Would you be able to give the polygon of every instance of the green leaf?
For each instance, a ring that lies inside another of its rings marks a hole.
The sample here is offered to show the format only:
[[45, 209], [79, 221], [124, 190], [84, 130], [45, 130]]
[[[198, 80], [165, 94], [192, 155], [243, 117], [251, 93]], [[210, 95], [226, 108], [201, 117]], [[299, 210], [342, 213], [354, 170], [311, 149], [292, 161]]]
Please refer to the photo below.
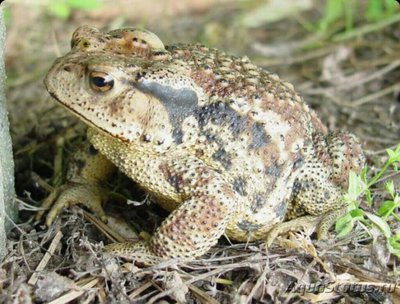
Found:
[[347, 1], [345, 0], [328, 0], [326, 4], [324, 12], [324, 16], [320, 22], [319, 27], [321, 31], [326, 31], [330, 24], [331, 24], [344, 16], [344, 1]]
[[351, 215], [349, 214], [347, 214], [342, 217], [339, 218], [336, 222], [335, 226], [335, 230], [337, 234], [337, 237], [340, 238], [344, 237], [346, 235], [351, 232], [354, 226], [354, 221]]
[[95, 9], [99, 7], [100, 7], [100, 1], [98, 0], [68, 0], [68, 3], [71, 8], [80, 9], [90, 10], [91, 9]]
[[370, 21], [378, 21], [382, 19], [383, 15], [383, 1], [381, 0], [369, 0], [368, 2], [367, 9], [365, 14], [366, 18]]
[[378, 215], [383, 217], [386, 219], [393, 211], [396, 207], [395, 202], [393, 201], [385, 201], [377, 211]]
[[362, 209], [356, 208], [358, 209], [354, 209], [349, 212], [350, 215], [353, 219], [362, 218], [364, 217], [364, 211]]
[[352, 0], [348, 0], [343, 2], [344, 6], [345, 17], [346, 23], [346, 31], [351, 31], [353, 27], [354, 19], [354, 7], [352, 2], [353, 2]]
[[365, 192], [365, 196], [367, 200], [369, 206], [373, 205], [372, 204], [372, 195], [370, 190], [368, 189], [366, 189]]
[[67, 19], [70, 15], [71, 11], [69, 6], [63, 1], [51, 1], [49, 6], [49, 10], [55, 15], [59, 18], [63, 19]]
[[395, 152], [394, 151], [390, 149], [386, 149], [386, 151], [389, 157], [389, 159], [391, 159], [395, 157]]
[[389, 157], [389, 158], [388, 162], [391, 163], [396, 162], [400, 162], [400, 143], [396, 148], [395, 150], [387, 149], [386, 151]]
[[365, 165], [362, 170], [360, 174], [360, 176], [362, 180], [366, 185], [367, 183], [367, 177], [368, 171], [368, 167], [369, 166]]
[[347, 193], [348, 194], [344, 197], [351, 202], [357, 201], [358, 198], [363, 191], [365, 187], [363, 182], [360, 177], [354, 171], [350, 171], [349, 176], [349, 185]]
[[391, 236], [391, 232], [390, 228], [388, 224], [385, 220], [380, 217], [373, 214], [369, 212], [365, 212], [365, 215], [381, 230], [386, 238], [389, 239]]
[[395, 235], [390, 237], [389, 240], [389, 251], [393, 254], [394, 254], [399, 257], [400, 257], [400, 232]]
[[393, 0], [385, 0], [386, 14], [387, 16], [391, 16], [395, 14], [399, 7], [399, 3], [397, 1]]
[[385, 182], [385, 187], [386, 191], [390, 194], [393, 199], [395, 195], [395, 191], [394, 184], [393, 180], [392, 180]]

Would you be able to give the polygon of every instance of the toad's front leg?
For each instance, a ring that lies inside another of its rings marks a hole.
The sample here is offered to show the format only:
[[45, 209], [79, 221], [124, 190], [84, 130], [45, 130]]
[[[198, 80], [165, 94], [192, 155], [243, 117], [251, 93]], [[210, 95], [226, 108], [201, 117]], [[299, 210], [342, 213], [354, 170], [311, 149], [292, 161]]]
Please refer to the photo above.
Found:
[[36, 214], [36, 220], [40, 220], [47, 211], [46, 223], [49, 227], [58, 214], [66, 207], [78, 204], [84, 205], [89, 209], [94, 212], [105, 222], [107, 218], [102, 206], [108, 197], [107, 191], [101, 186], [115, 170], [115, 166], [103, 155], [98, 152], [88, 141], [79, 147], [75, 152], [68, 166], [67, 181], [64, 185], [55, 188], [45, 200], [42, 204], [42, 209]]
[[184, 160], [162, 163], [159, 167], [166, 181], [178, 193], [182, 200], [182, 204], [167, 217], [148, 242], [130, 243], [117, 243], [106, 246], [106, 251], [116, 255], [136, 260], [143, 263], [152, 264], [152, 257], [169, 258], [181, 258], [185, 260], [191, 260], [206, 253], [217, 241], [224, 232], [228, 222], [235, 210], [239, 199], [232, 187], [220, 174], [199, 160], [195, 159]]

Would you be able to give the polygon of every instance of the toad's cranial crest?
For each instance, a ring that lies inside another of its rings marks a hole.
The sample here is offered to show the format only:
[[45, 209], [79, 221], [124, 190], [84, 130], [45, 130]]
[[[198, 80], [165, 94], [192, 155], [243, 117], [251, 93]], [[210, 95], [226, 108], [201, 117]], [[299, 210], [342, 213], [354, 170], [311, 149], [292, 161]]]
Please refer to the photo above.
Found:
[[342, 196], [348, 182], [348, 171], [360, 172], [364, 159], [360, 145], [354, 136], [345, 132], [329, 132], [289, 83], [251, 63], [248, 58], [238, 58], [201, 45], [178, 45], [165, 46], [157, 36], [148, 31], [133, 29], [120, 29], [105, 33], [93, 28], [85, 26], [77, 29], [73, 35], [71, 51], [56, 61], [46, 77], [45, 84], [51, 95], [88, 125], [88, 139], [95, 149], [84, 147], [77, 152], [68, 174], [68, 179], [74, 181], [74, 186], [65, 187], [45, 200], [45, 206], [53, 206], [46, 221], [50, 224], [65, 204], [83, 203], [103, 217], [104, 213], [101, 204], [106, 198], [98, 184], [106, 180], [115, 166], [151, 194], [160, 205], [171, 212], [148, 242], [113, 244], [107, 247], [107, 251], [137, 259], [145, 257], [192, 259], [205, 253], [225, 233], [231, 240], [244, 241], [266, 238], [270, 230], [284, 220], [298, 219], [306, 215], [318, 216], [331, 213], [343, 207]]

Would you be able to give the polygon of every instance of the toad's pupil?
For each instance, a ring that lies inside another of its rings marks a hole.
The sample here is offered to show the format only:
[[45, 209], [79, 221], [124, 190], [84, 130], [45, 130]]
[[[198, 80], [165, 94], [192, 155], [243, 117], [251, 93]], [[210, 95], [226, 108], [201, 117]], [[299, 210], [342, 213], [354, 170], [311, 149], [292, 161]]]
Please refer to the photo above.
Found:
[[95, 86], [99, 87], [112, 86], [113, 84], [113, 80], [111, 79], [107, 79], [103, 77], [94, 77], [92, 78], [92, 82]]

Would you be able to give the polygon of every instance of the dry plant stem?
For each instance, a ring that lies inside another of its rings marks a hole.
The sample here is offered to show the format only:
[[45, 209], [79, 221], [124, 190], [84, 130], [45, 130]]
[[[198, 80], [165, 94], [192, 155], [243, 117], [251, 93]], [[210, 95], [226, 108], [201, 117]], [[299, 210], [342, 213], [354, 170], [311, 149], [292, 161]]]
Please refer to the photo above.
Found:
[[188, 287], [193, 293], [196, 298], [202, 303], [207, 304], [219, 304], [220, 302], [216, 300], [199, 288], [191, 284], [189, 284]]
[[[228, 267], [230, 268], [221, 269], [223, 268], [218, 269], [202, 274], [200, 274], [185, 282], [186, 285], [189, 285], [197, 281], [202, 280], [210, 276], [216, 275], [221, 273], [224, 272], [230, 271], [234, 269], [234, 267]], [[147, 303], [150, 304], [154, 303], [159, 299], [170, 294], [174, 292], [176, 290], [173, 288], [168, 290], [167, 290], [160, 293], [151, 298]]]
[[133, 300], [140, 294], [144, 291], [151, 287], [153, 285], [151, 281], [149, 281], [147, 282], [132, 292], [128, 295], [129, 299]]
[[395, 23], [400, 22], [400, 14], [396, 14], [396, 15], [384, 20], [370, 24], [365, 25], [348, 32], [346, 32], [336, 35], [332, 38], [332, 41], [336, 42], [340, 42], [346, 40], [357, 37], [357, 36], [361, 36], [374, 31], [380, 30], [390, 25]]
[[104, 289], [103, 284], [102, 285], [100, 281], [96, 284], [96, 288], [98, 289], [98, 293], [99, 297], [100, 298], [102, 302], [100, 303], [107, 303], [107, 295]]
[[86, 211], [76, 206], [75, 207], [80, 209], [81, 210], [83, 214], [85, 219], [89, 221], [93, 224], [104, 234], [113, 242], [126, 242], [126, 240], [119, 234], [102, 221], [93, 215]]
[[363, 78], [362, 78], [358, 81], [348, 82], [344, 82], [333, 87], [337, 90], [348, 90], [362, 85], [373, 80], [382, 78], [385, 75], [394, 70], [400, 66], [400, 60], [396, 60], [388, 65], [372, 73], [368, 74], [369, 75]]
[[[321, 265], [321, 266], [329, 276], [331, 279], [332, 280], [336, 280], [336, 276], [335, 275], [319, 256], [318, 257], [317, 251], [315, 247], [311, 245], [306, 247], [308, 250], [307, 251], [312, 255], [314, 259], [312, 263], [317, 263]], [[310, 246], [311, 246], [312, 246], [312, 250], [310, 250]]]
[[362, 97], [356, 100], [352, 101], [347, 104], [352, 107], [356, 107], [360, 106], [369, 102], [375, 101], [379, 98], [394, 92], [398, 91], [400, 88], [400, 84], [396, 83], [386, 88], [368, 95]]
[[50, 193], [55, 189], [45, 181], [37, 174], [34, 172], [32, 172], [31, 175], [32, 180], [38, 184], [39, 186], [45, 190]]
[[356, 265], [350, 261], [346, 259], [336, 259], [334, 262], [335, 268], [339, 271], [348, 273], [356, 277], [361, 281], [384, 282], [395, 283], [394, 279], [387, 276], [378, 271], [372, 271], [368, 269], [363, 268]]
[[329, 54], [333, 52], [336, 48], [335, 46], [329, 45], [328, 47], [320, 48], [310, 51], [306, 51], [303, 53], [296, 55], [292, 56], [289, 58], [275, 58], [271, 59], [259, 58], [255, 58], [254, 62], [259, 65], [264, 66], [280, 66], [289, 65], [293, 64], [307, 61], [318, 58], [318, 57], [322, 57]]
[[268, 262], [266, 262], [264, 266], [264, 269], [262, 273], [258, 278], [256, 282], [248, 296], [247, 295], [246, 303], [251, 303], [253, 298], [253, 297], [261, 285], [262, 284], [263, 284], [266, 279], [267, 272], [271, 269], [268, 266]]
[[92, 278], [92, 280], [81, 287], [81, 290], [77, 291], [71, 291], [64, 295], [48, 303], [49, 304], [65, 304], [70, 302], [74, 300], [80, 296], [85, 292], [85, 289], [87, 289], [91, 288], [97, 284], [99, 283], [100, 279], [98, 278]]
[[64, 141], [64, 137], [61, 137], [56, 140], [56, 153], [54, 159], [54, 166], [53, 181], [53, 185], [57, 186], [61, 184], [63, 167], [63, 159], [64, 153], [63, 155]]
[[35, 270], [28, 282], [28, 284], [33, 285], [35, 285], [38, 279], [39, 272], [43, 270], [45, 268], [51, 257], [54, 253], [56, 248], [60, 241], [63, 235], [62, 235], [61, 231], [58, 231], [50, 245], [48, 250]]

